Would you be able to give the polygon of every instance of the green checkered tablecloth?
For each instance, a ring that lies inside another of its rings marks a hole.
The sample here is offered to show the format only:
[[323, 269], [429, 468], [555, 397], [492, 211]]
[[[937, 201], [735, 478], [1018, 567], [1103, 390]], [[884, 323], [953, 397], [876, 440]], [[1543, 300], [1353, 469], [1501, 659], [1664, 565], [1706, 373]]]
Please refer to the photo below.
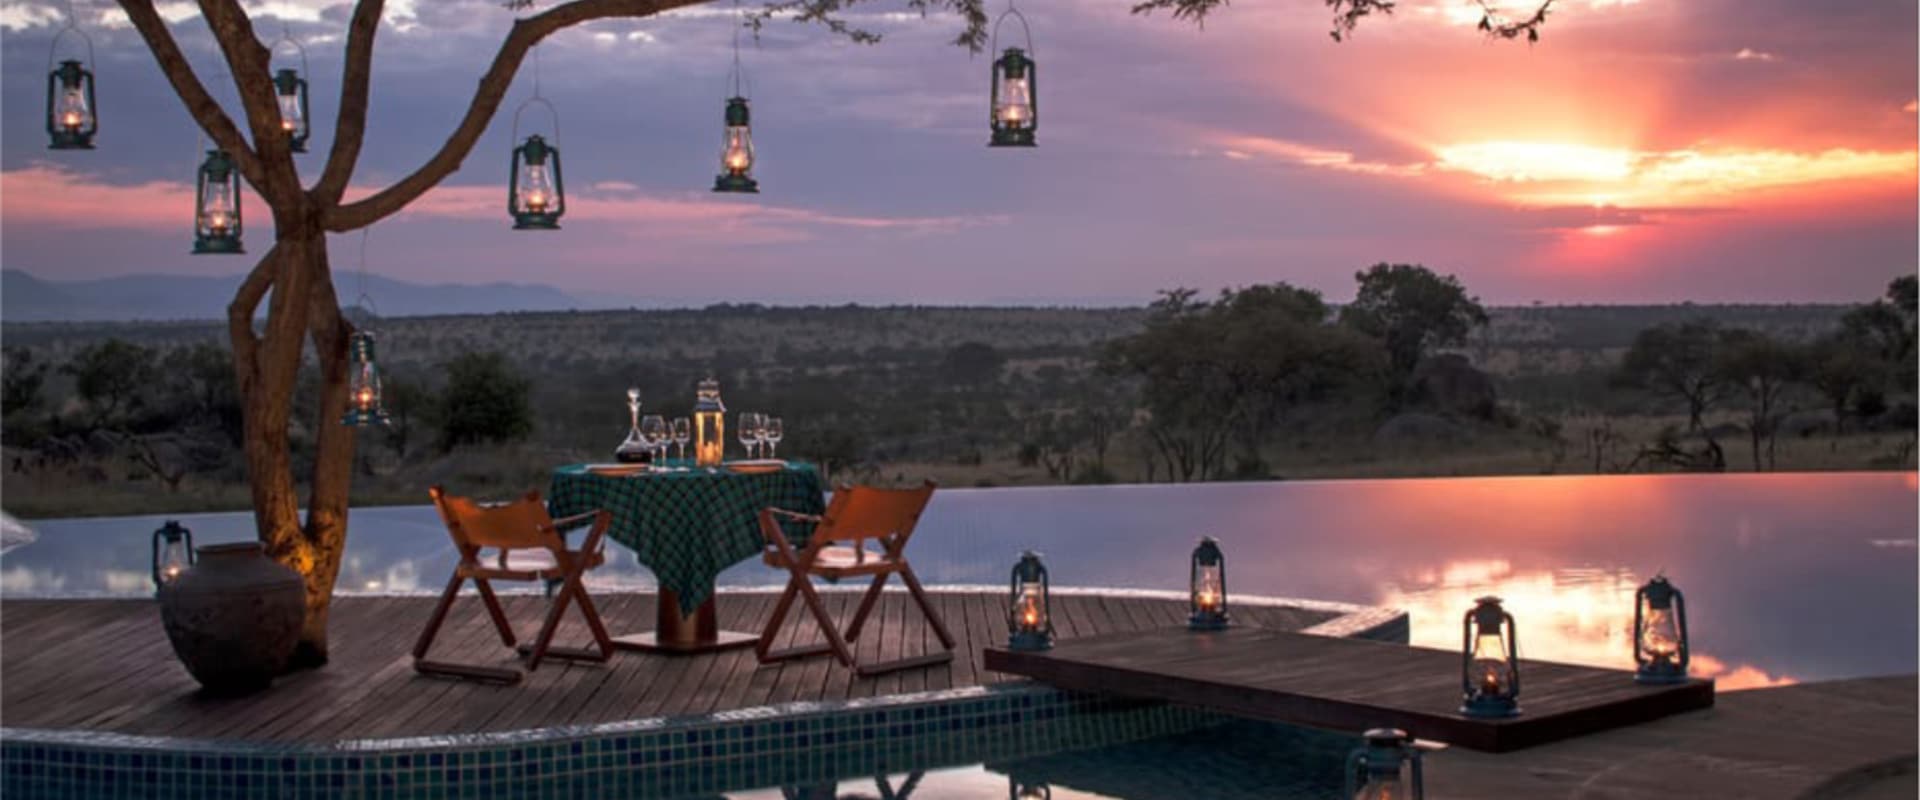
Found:
[[[634, 551], [639, 562], [654, 573], [660, 585], [677, 593], [682, 610], [689, 615], [708, 599], [719, 572], [759, 553], [764, 546], [756, 515], [769, 506], [813, 515], [824, 512], [823, 485], [819, 474], [810, 464], [792, 463], [785, 469], [762, 473], [695, 470], [621, 477], [592, 474], [583, 464], [569, 465], [554, 470], [548, 495], [550, 513], [557, 518], [605, 508], [613, 515], [607, 536]], [[807, 526], [788, 526], [788, 536], [806, 536]]]

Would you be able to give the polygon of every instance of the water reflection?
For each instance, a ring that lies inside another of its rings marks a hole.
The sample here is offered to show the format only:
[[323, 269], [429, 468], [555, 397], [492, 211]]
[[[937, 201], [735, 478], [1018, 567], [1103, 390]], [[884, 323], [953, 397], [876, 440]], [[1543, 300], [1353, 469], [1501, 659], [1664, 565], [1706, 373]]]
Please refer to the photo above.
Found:
[[[1226, 551], [1233, 592], [1395, 605], [1411, 610], [1415, 643], [1457, 648], [1459, 619], [1478, 594], [1500, 594], [1517, 620], [1525, 656], [1629, 668], [1632, 592], [1644, 578], [1662, 570], [1687, 592], [1697, 673], [1718, 675], [1726, 687], [1913, 672], [1920, 641], [1916, 573], [1916, 486], [1914, 473], [1497, 478], [950, 490], [936, 493], [909, 553], [924, 582], [1003, 585], [1014, 557], [1024, 548], [1045, 551], [1055, 584], [1181, 590], [1195, 537], [1212, 534]], [[148, 595], [149, 536], [162, 517], [34, 521], [39, 540], [0, 554], [0, 596]], [[339, 585], [342, 592], [419, 592], [440, 586], [455, 560], [444, 530], [430, 506], [356, 509]], [[627, 557], [612, 557], [587, 580], [598, 591], [652, 589], [654, 576]], [[250, 513], [185, 516], [200, 544], [252, 538]], [[724, 585], [777, 586], [782, 575], [750, 559], [720, 576]]]

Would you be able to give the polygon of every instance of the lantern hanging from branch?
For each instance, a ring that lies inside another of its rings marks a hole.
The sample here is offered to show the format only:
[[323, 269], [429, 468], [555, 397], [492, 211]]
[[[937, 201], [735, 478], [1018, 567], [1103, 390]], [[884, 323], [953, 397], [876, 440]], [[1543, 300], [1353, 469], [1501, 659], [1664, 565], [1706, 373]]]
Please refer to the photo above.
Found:
[[1657, 575], [1635, 593], [1634, 656], [1637, 667], [1635, 681], [1645, 684], [1671, 684], [1686, 682], [1690, 656], [1690, 649], [1683, 593], [1662, 575]]
[[1195, 630], [1221, 630], [1229, 624], [1225, 576], [1224, 555], [1213, 537], [1203, 537], [1190, 556], [1190, 609], [1189, 628]]
[[205, 162], [199, 167], [197, 179], [194, 254], [244, 254], [242, 243], [243, 225], [241, 208], [240, 175], [230, 155], [222, 149], [207, 150]]
[[1024, 651], [1046, 650], [1052, 648], [1054, 632], [1050, 617], [1050, 579], [1040, 555], [1033, 551], [1025, 551], [1011, 573], [1008, 619], [1009, 633], [1008, 649]]
[[719, 467], [723, 460], [725, 439], [724, 430], [725, 407], [720, 396], [719, 382], [710, 376], [699, 382], [693, 416], [695, 456], [695, 466], [705, 468]]
[[1503, 717], [1517, 715], [1519, 710], [1520, 677], [1513, 617], [1502, 608], [1500, 597], [1486, 596], [1477, 599], [1475, 607], [1467, 612], [1463, 620], [1462, 684], [1464, 701], [1461, 713], [1473, 717]]
[[520, 141], [520, 118], [527, 107], [536, 103], [546, 107], [553, 125], [553, 142], [538, 134], [530, 135], [512, 151], [510, 163], [509, 208], [516, 230], [559, 230], [558, 222], [565, 211], [564, 179], [558, 146], [559, 122], [557, 111], [550, 102], [539, 96], [536, 83], [535, 95], [516, 109], [513, 130], [513, 140]]
[[[1032, 56], [1033, 50], [1030, 30], [1024, 17], [1010, 5], [995, 23], [991, 50], [1001, 53], [991, 66], [990, 97], [990, 124], [992, 134], [989, 147], [1036, 147], [1037, 113], [1037, 65]], [[998, 26], [1010, 16], [1019, 22], [1023, 32], [1025, 47], [997, 48]]]
[[389, 424], [390, 420], [382, 401], [382, 381], [376, 358], [374, 333], [357, 329], [352, 335], [349, 343], [350, 367], [348, 405], [341, 422], [344, 426], [358, 427]]
[[1424, 800], [1424, 790], [1420, 752], [1412, 746], [1412, 740], [1403, 730], [1381, 728], [1368, 730], [1364, 735], [1365, 745], [1350, 752], [1345, 772], [1346, 788], [1342, 797], [1354, 800]]
[[152, 538], [152, 579], [157, 590], [171, 583], [195, 562], [191, 531], [174, 520], [169, 520], [160, 528], [155, 531]]
[[308, 120], [308, 83], [294, 68], [284, 68], [277, 71], [273, 79], [281, 121], [281, 129], [288, 137], [290, 150], [294, 153], [305, 153], [310, 130]]
[[[92, 41], [70, 21], [57, 35], [50, 46], [46, 104], [46, 129], [50, 137], [49, 148], [54, 150], [93, 149], [92, 139], [97, 131], [97, 122], [94, 73], [90, 70], [93, 63]], [[62, 37], [70, 32], [78, 36], [87, 44], [86, 62], [75, 59], [62, 60], [55, 66], [53, 61]]]
[[307, 75], [311, 74], [305, 49], [283, 24], [282, 37], [274, 42], [272, 49], [277, 55], [283, 44], [289, 45], [299, 53], [300, 68], [283, 67], [275, 71], [272, 79], [280, 118], [280, 129], [288, 138], [289, 150], [294, 153], [306, 153], [310, 130]]
[[724, 114], [723, 146], [721, 154], [721, 172], [716, 178], [713, 191], [733, 193], [758, 193], [758, 184], [751, 174], [755, 158], [751, 132], [751, 124], [748, 100], [742, 96], [735, 96], [728, 99]]

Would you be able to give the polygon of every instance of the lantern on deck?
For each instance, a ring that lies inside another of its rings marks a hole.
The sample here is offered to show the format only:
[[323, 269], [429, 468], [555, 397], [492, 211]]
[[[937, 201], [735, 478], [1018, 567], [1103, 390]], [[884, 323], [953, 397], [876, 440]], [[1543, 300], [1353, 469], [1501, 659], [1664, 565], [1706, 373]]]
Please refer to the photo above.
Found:
[[389, 424], [389, 417], [382, 404], [381, 380], [376, 360], [374, 334], [358, 329], [352, 335], [349, 343], [351, 368], [349, 383], [348, 405], [340, 423], [344, 425], [358, 427]]
[[509, 194], [509, 210], [515, 221], [514, 229], [554, 230], [559, 228], [558, 221], [565, 211], [564, 187], [559, 150], [536, 133], [528, 137], [512, 154]]
[[1013, 569], [1010, 578], [1010, 601], [1008, 615], [1009, 637], [1008, 647], [1012, 650], [1027, 651], [1045, 650], [1052, 648], [1054, 632], [1050, 617], [1050, 583], [1048, 573], [1038, 553], [1025, 551]]
[[155, 531], [152, 538], [152, 579], [157, 590], [174, 581], [195, 562], [191, 531], [175, 521], [170, 519], [160, 528]]
[[1512, 616], [1502, 608], [1500, 597], [1486, 596], [1477, 599], [1475, 607], [1463, 618], [1463, 653], [1462, 682], [1464, 701], [1461, 713], [1473, 717], [1503, 717], [1517, 715], [1520, 678], [1517, 657], [1517, 640]]
[[97, 130], [97, 119], [95, 114], [94, 77], [92, 72], [78, 60], [64, 60], [49, 73], [47, 87], [47, 112], [46, 127], [50, 137], [49, 149], [59, 150], [76, 149], [93, 149], [92, 139]]
[[1193, 630], [1223, 630], [1229, 623], [1225, 582], [1224, 555], [1213, 537], [1203, 537], [1192, 553], [1190, 561], [1190, 610], [1189, 627]]
[[241, 238], [243, 230], [240, 198], [240, 176], [230, 155], [222, 149], [207, 150], [207, 157], [198, 170], [196, 204], [196, 231], [193, 254], [244, 254]]
[[758, 193], [757, 182], [751, 175], [754, 159], [749, 106], [746, 97], [736, 96], [728, 99], [724, 114], [723, 147], [721, 155], [722, 172], [716, 177], [713, 192]]
[[294, 68], [284, 68], [277, 71], [273, 79], [281, 122], [281, 129], [289, 138], [289, 147], [292, 153], [305, 153], [310, 130], [308, 120], [308, 83]]
[[1354, 800], [1423, 800], [1424, 792], [1420, 752], [1412, 746], [1411, 739], [1404, 731], [1393, 729], [1371, 729], [1364, 734], [1365, 745], [1350, 752], [1345, 772], [1346, 787], [1342, 797]]
[[1000, 24], [1010, 15], [1021, 24], [1026, 47], [1007, 47], [992, 64], [990, 90], [990, 123], [992, 134], [989, 147], [1031, 147], [1036, 145], [1035, 135], [1037, 128], [1037, 64], [1030, 55], [1032, 48], [1030, 31], [1024, 18], [1016, 9], [1010, 8], [995, 22], [993, 50], [997, 50], [997, 32]]
[[1690, 650], [1683, 594], [1662, 575], [1657, 575], [1635, 593], [1634, 656], [1637, 667], [1635, 681], [1644, 684], [1670, 684], [1686, 682], [1690, 655]]
[[723, 461], [725, 440], [724, 429], [725, 408], [721, 398], [718, 381], [710, 376], [698, 383], [696, 402], [693, 414], [695, 457], [695, 466], [700, 467], [718, 467]]
[[1051, 793], [1050, 784], [1043, 781], [1022, 778], [1009, 774], [1009, 800], [1051, 800]]

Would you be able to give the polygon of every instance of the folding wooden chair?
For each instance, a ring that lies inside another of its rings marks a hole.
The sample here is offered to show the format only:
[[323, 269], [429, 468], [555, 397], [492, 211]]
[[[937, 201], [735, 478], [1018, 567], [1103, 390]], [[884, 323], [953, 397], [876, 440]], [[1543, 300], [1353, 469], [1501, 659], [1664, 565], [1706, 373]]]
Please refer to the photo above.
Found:
[[[787, 570], [791, 577], [755, 647], [760, 663], [831, 653], [839, 662], [865, 676], [951, 661], [955, 643], [903, 554], [919, 518], [936, 487], [931, 480], [918, 489], [897, 490], [863, 486], [837, 488], [824, 515], [816, 516], [771, 508], [762, 510], [759, 519], [766, 545], [763, 562]], [[898, 573], [946, 650], [882, 663], [857, 664], [848, 643], [857, 639], [880, 596], [887, 577]], [[834, 583], [845, 577], [871, 575], [873, 579], [843, 635], [833, 623], [810, 579], [816, 575]], [[797, 596], [806, 603], [828, 641], [774, 652], [770, 648]], [[796, 547], [787, 537], [780, 524], [781, 519], [815, 523], [811, 534]], [[872, 539], [880, 546], [878, 551], [868, 550], [866, 541]]]
[[[446, 494], [439, 485], [429, 491], [460, 557], [458, 564], [413, 651], [416, 672], [513, 684], [523, 679], [521, 670], [427, 660], [427, 653], [464, 581], [472, 579], [504, 646], [516, 648], [516, 637], [489, 582], [495, 580], [558, 582], [560, 588], [532, 645], [517, 645], [528, 658], [527, 670], [536, 670], [544, 658], [605, 662], [613, 652], [610, 638], [581, 580], [586, 570], [603, 563], [602, 542], [612, 516], [603, 509], [555, 521], [549, 515], [536, 490], [511, 503], [485, 507], [469, 499]], [[555, 647], [550, 644], [561, 617], [570, 603], [577, 603], [593, 635], [598, 650]], [[558, 527], [583, 521], [592, 516], [594, 523], [579, 549], [568, 549]], [[490, 547], [498, 552], [482, 555]]]

